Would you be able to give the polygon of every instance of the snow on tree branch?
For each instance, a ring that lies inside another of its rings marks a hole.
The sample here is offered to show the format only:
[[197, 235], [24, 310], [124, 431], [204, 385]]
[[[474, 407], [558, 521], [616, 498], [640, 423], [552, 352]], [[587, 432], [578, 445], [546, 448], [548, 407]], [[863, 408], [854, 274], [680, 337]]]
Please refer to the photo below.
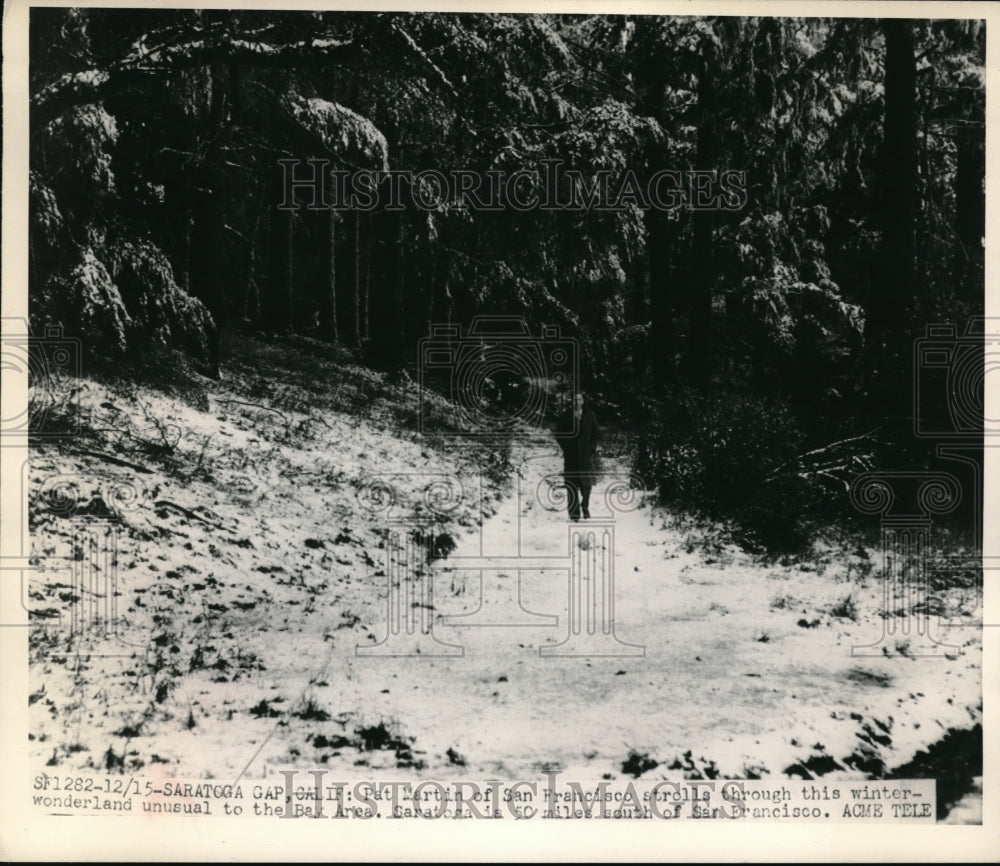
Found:
[[388, 170], [388, 147], [385, 137], [371, 120], [339, 104], [317, 98], [305, 98], [293, 93], [289, 98], [289, 107], [296, 120], [305, 128], [319, 137], [323, 144], [330, 152], [340, 155], [357, 155], [366, 164], [382, 170]]
[[199, 39], [147, 49], [143, 43], [135, 51], [106, 69], [93, 69], [65, 74], [38, 92], [31, 101], [32, 120], [44, 125], [75, 105], [99, 101], [111, 93], [142, 81], [174, 71], [219, 62], [268, 68], [281, 68], [339, 63], [354, 59], [360, 54], [360, 47], [353, 39], [344, 41], [321, 37], [285, 44], [272, 44], [233, 37], [227, 33], [217, 37]]

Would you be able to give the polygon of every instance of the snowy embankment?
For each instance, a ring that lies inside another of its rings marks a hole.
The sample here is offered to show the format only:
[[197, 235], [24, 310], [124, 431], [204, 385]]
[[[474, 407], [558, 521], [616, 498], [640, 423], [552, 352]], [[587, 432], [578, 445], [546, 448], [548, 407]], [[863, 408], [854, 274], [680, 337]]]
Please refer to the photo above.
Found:
[[[509, 488], [499, 490], [496, 469], [480, 478], [485, 450], [463, 447], [451, 454], [400, 428], [400, 413], [415, 412], [416, 396], [404, 380], [395, 393], [358, 367], [349, 375], [355, 407], [326, 405], [315, 369], [264, 375], [238, 363], [196, 400], [86, 380], [81, 395], [92, 433], [60, 449], [42, 445], [32, 454], [30, 507], [33, 552], [41, 566], [72, 563], [74, 525], [116, 527], [118, 637], [72, 637], [68, 612], [78, 600], [66, 568], [39, 572], [28, 593], [32, 619], [31, 751], [39, 765], [226, 779], [322, 766], [356, 775], [534, 778], [556, 768], [585, 781], [641, 774], [646, 778], [870, 777], [895, 773], [946, 736], [981, 722], [980, 629], [957, 627], [945, 633], [958, 648], [938, 657], [918, 657], [911, 638], [897, 631], [871, 655], [852, 657], [852, 647], [878, 642], [888, 621], [873, 553], [827, 551], [805, 562], [766, 566], [733, 548], [710, 550], [647, 502], [610, 512], [617, 461], [594, 495], [594, 538], [587, 551], [570, 542], [558, 503], [545, 503], [544, 478], [560, 469], [556, 449], [542, 438], [515, 442]], [[577, 580], [573, 557], [614, 564], [615, 634], [597, 656], [564, 655], [573, 587], [601, 603], [596, 566]], [[384, 528], [395, 520], [420, 520], [445, 513], [434, 527], [434, 562], [409, 577], [387, 561]], [[392, 645], [403, 656], [378, 654], [389, 629], [391, 575], [402, 575], [402, 626]], [[432, 623], [437, 645], [405, 629], [423, 616]], [[954, 622], [972, 626], [974, 610]]]

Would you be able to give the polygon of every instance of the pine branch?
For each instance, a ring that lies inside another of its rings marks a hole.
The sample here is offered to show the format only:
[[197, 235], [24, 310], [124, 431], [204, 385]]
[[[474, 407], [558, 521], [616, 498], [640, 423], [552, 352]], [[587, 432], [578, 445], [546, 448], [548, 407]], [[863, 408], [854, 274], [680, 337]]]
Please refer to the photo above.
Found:
[[432, 77], [445, 87], [447, 91], [454, 93], [454, 86], [441, 69], [416, 42], [413, 38], [393, 20], [390, 24], [390, 30], [399, 37], [411, 54], [421, 61], [422, 65], [432, 73]]
[[150, 49], [144, 47], [105, 68], [65, 74], [35, 94], [31, 102], [32, 121], [43, 126], [75, 106], [99, 101], [120, 90], [157, 77], [164, 77], [179, 70], [203, 66], [218, 62], [265, 68], [282, 68], [312, 66], [327, 66], [357, 59], [362, 49], [354, 40], [343, 41], [319, 37], [294, 43], [274, 44], [235, 38], [226, 33], [179, 43], [160, 45]]

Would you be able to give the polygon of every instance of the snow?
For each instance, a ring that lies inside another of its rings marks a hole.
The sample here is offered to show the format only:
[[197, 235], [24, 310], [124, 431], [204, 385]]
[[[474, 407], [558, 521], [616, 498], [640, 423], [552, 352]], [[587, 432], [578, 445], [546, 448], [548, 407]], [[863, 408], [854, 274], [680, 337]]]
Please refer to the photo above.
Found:
[[[188, 778], [264, 778], [283, 768], [325, 767], [352, 775], [391, 770], [394, 778], [527, 777], [555, 768], [581, 779], [620, 778], [630, 757], [644, 754], [657, 763], [643, 778], [783, 776], [790, 767], [832, 758], [831, 778], [864, 778], [872, 760], [891, 771], [954, 729], [981, 722], [981, 629], [947, 629], [961, 650], [939, 658], [908, 654], [902, 636], [875, 657], [851, 657], [851, 647], [876, 642], [885, 623], [875, 555], [828, 550], [810, 561], [766, 565], [735, 548], [712, 548], [698, 532], [645, 501], [632, 510], [610, 512], [604, 493], [628, 474], [614, 453], [592, 498], [595, 535], [590, 551], [574, 545], [561, 510], [547, 510], [537, 493], [560, 468], [554, 443], [535, 433], [515, 443], [511, 489], [504, 495], [479, 474], [464, 449], [434, 449], [416, 433], [394, 428], [374, 409], [362, 417], [329, 409], [285, 381], [283, 403], [253, 398], [230, 382], [215, 385], [203, 407], [147, 388], [124, 389], [85, 379], [82, 399], [105, 440], [86, 447], [146, 466], [142, 473], [78, 451], [36, 447], [31, 464], [33, 553], [38, 563], [64, 567], [35, 574], [27, 600], [36, 624], [32, 638], [31, 754], [36, 763], [76, 770], [116, 769]], [[429, 485], [457, 481], [464, 497], [433, 530], [452, 534], [457, 547], [411, 584], [434, 580], [431, 618], [441, 654], [425, 635], [400, 633], [395, 648], [422, 656], [369, 655], [388, 635], [385, 521], [430, 515], [423, 493]], [[68, 609], [73, 519], [109, 521], [118, 527], [119, 639], [69, 635], [68, 620], [41, 616]], [[570, 562], [614, 555], [616, 641], [601, 642], [603, 656], [550, 655], [568, 633]], [[368, 498], [373, 478], [395, 488], [396, 510], [379, 514]], [[69, 507], [52, 508], [53, 477], [69, 476]], [[135, 485], [135, 502], [108, 494], [108, 478]], [[174, 450], [157, 463], [155, 445]], [[958, 624], [975, 625], [971, 611]]]
[[340, 104], [314, 97], [308, 98], [294, 94], [288, 99], [292, 114], [303, 127], [317, 135], [329, 151], [340, 156], [358, 154], [365, 163], [383, 171], [388, 169], [388, 145], [384, 135], [371, 120]]

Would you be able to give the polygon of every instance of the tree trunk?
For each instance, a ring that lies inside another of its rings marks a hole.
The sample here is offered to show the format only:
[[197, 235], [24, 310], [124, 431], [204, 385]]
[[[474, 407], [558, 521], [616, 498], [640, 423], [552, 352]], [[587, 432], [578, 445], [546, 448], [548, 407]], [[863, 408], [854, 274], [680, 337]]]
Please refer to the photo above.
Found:
[[372, 215], [368, 214], [364, 219], [365, 228], [362, 251], [363, 257], [363, 264], [359, 262], [359, 268], [364, 267], [359, 300], [360, 334], [362, 339], [370, 338], [369, 313], [369, 302], [372, 282], [375, 221]]
[[210, 102], [208, 130], [213, 136], [213, 142], [194, 172], [190, 191], [192, 222], [184, 227], [189, 234], [181, 239], [188, 249], [187, 273], [184, 279], [190, 292], [205, 304], [212, 316], [215, 326], [208, 335], [209, 360], [214, 375], [218, 376], [221, 358], [221, 334], [229, 319], [228, 274], [225, 266], [226, 244], [226, 222], [225, 203], [227, 188], [226, 177], [220, 166], [222, 156], [218, 149], [218, 141], [223, 138], [227, 124], [226, 107], [229, 89], [227, 70], [216, 63], [208, 67]]
[[692, 263], [690, 277], [690, 324], [687, 354], [687, 377], [694, 385], [707, 385], [711, 371], [711, 327], [712, 291], [714, 279], [712, 238], [715, 214], [711, 211], [694, 211], [693, 219]]
[[244, 322], [259, 322], [261, 315], [261, 301], [259, 287], [257, 283], [257, 248], [263, 214], [258, 214], [254, 222], [247, 251], [247, 277], [243, 295], [242, 310], [242, 317]]
[[361, 341], [360, 302], [362, 284], [361, 261], [361, 222], [362, 216], [360, 212], [354, 211], [350, 217], [351, 232], [350, 255], [350, 278], [347, 309], [347, 324], [346, 344], [355, 347], [359, 346]]
[[[714, 210], [696, 210], [692, 212], [693, 223], [692, 260], [689, 289], [690, 326], [686, 357], [686, 376], [693, 384], [704, 385], [709, 381], [711, 370], [711, 329], [712, 295], [714, 280], [714, 260], [712, 240], [715, 217]], [[714, 90], [708, 59], [703, 57], [698, 84], [698, 94], [700, 121], [697, 139], [697, 170], [709, 170], [715, 166], [715, 133], [713, 119]]]
[[194, 200], [189, 177], [182, 171], [177, 171], [174, 180], [167, 184], [166, 242], [163, 247], [169, 251], [175, 282], [186, 292], [191, 293], [190, 270], [191, 260], [193, 211], [197, 204]]
[[403, 254], [404, 230], [403, 214], [395, 211], [385, 211], [379, 214], [377, 243], [375, 249], [375, 260], [380, 264], [374, 280], [370, 319], [372, 361], [377, 366], [392, 368], [400, 366], [404, 358], [404, 296], [403, 285], [405, 264]]
[[[645, 382], [650, 374], [652, 340], [652, 306], [647, 301], [647, 282], [651, 282], [652, 267], [643, 267], [644, 262], [634, 261], [631, 271], [626, 299], [626, 320], [629, 325], [641, 325], [651, 323], [643, 340], [632, 340], [631, 356], [632, 374], [636, 383]], [[671, 315], [669, 332], [671, 341], [673, 336], [672, 319]]]
[[649, 335], [649, 357], [654, 386], [657, 391], [665, 389], [673, 378], [675, 357], [673, 317], [674, 307], [670, 261], [670, 254], [675, 238], [667, 215], [662, 212], [650, 209], [645, 212], [647, 235], [649, 274], [649, 292], [651, 323]]
[[[649, 313], [651, 320], [646, 347], [637, 349], [637, 356], [634, 360], [638, 376], [644, 375], [648, 364], [655, 391], [662, 392], [673, 378], [675, 359], [674, 330], [674, 288], [671, 278], [671, 259], [677, 235], [667, 214], [654, 208], [644, 211], [647, 250]], [[647, 45], [646, 50], [637, 53], [633, 71], [638, 93], [638, 107], [644, 115], [653, 117], [662, 122], [668, 65], [662, 42], [653, 19], [641, 17], [636, 21], [636, 38]], [[647, 311], [643, 302], [644, 282], [640, 277], [636, 282], [631, 303], [627, 311], [631, 322], [645, 321]], [[663, 145], [652, 143], [646, 147], [645, 158], [647, 177], [663, 167]]]
[[191, 292], [191, 282], [190, 278], [193, 220], [192, 213], [185, 211], [182, 219], [181, 236], [180, 243], [181, 247], [179, 257], [181, 271], [178, 278], [179, 285], [187, 292]]
[[451, 291], [449, 261], [447, 255], [443, 254], [439, 248], [435, 246], [433, 271], [435, 280], [433, 302], [430, 312], [429, 324], [441, 324], [450, 325], [453, 320], [453, 297]]
[[436, 246], [432, 246], [428, 253], [429, 262], [426, 282], [425, 311], [422, 336], [430, 335], [432, 326], [435, 322], [435, 312], [440, 305], [437, 299], [438, 255]]
[[319, 319], [320, 333], [323, 339], [335, 344], [339, 341], [337, 306], [337, 277], [336, 254], [337, 226], [337, 214], [335, 210], [329, 209], [324, 216], [326, 222], [325, 267], [323, 291], [319, 306]]
[[877, 343], [896, 348], [903, 330], [904, 318], [915, 297], [915, 232], [917, 209], [918, 154], [917, 143], [916, 71], [912, 25], [908, 20], [890, 19], [883, 23], [886, 41], [884, 149], [883, 158], [884, 198], [882, 246], [882, 284], [873, 295], [870, 306], [871, 335]]
[[213, 317], [215, 327], [208, 335], [209, 362], [214, 375], [218, 376], [221, 357], [221, 330], [227, 321], [227, 310], [225, 284], [225, 270], [223, 266], [225, 221], [222, 199], [223, 187], [212, 166], [206, 163], [198, 178], [193, 211], [194, 219], [190, 242], [190, 268], [189, 285], [192, 295], [203, 302]]
[[266, 307], [269, 311], [266, 320], [276, 331], [287, 333], [291, 331], [294, 307], [293, 294], [294, 228], [294, 213], [290, 210], [282, 210], [274, 209], [271, 219], [270, 244], [269, 288]]
[[[915, 264], [916, 272], [925, 276], [925, 290], [935, 283], [934, 271], [939, 257], [932, 253], [932, 218], [933, 203], [930, 196], [918, 196], [915, 230]], [[921, 126], [921, 139], [918, 150], [919, 173], [922, 178], [931, 178], [930, 159], [931, 143], [930, 126], [930, 116], [933, 106], [936, 81], [936, 71], [932, 68], [929, 73], [929, 89], [923, 105], [914, 109], [918, 112], [917, 121]]]
[[883, 188], [882, 233], [879, 271], [881, 278], [870, 293], [866, 334], [866, 371], [870, 379], [868, 390], [873, 410], [884, 417], [902, 417], [912, 411], [911, 387], [912, 383], [911, 354], [905, 344], [906, 322], [913, 309], [916, 293], [915, 256], [915, 235], [917, 215], [918, 148], [917, 143], [916, 66], [911, 21], [890, 18], [883, 23], [886, 45], [885, 74], [885, 112], [882, 162]]
[[985, 201], [983, 181], [985, 174], [985, 163], [982, 130], [974, 128], [961, 127], [957, 142], [956, 192], [956, 230], [962, 246], [957, 252], [955, 272], [960, 276], [958, 293], [969, 300], [982, 303], [983, 238], [985, 231]]
[[389, 254], [391, 262], [389, 290], [391, 310], [387, 323], [387, 334], [393, 343], [389, 357], [394, 364], [401, 364], [405, 357], [404, 344], [404, 333], [405, 261], [404, 251], [405, 233], [405, 221], [403, 213], [397, 213], [395, 217], [394, 235]]

